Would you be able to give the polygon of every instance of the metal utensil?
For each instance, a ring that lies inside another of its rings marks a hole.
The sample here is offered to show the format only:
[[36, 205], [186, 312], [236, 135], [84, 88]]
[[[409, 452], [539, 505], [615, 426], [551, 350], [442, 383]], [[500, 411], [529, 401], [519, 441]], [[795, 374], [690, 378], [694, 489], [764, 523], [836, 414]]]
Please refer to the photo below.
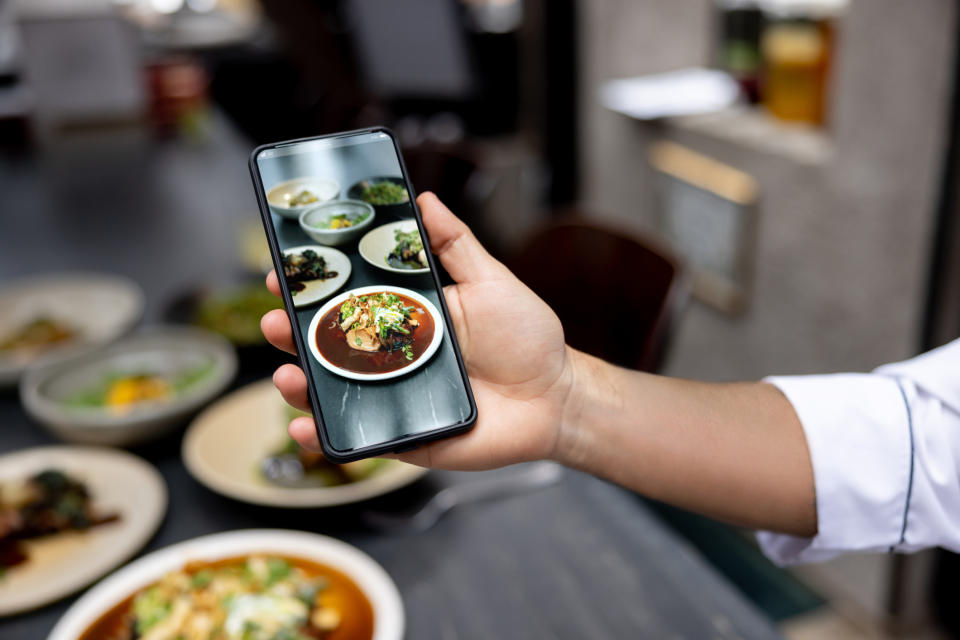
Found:
[[545, 488], [559, 481], [563, 474], [563, 469], [560, 465], [550, 462], [540, 462], [526, 465], [520, 469], [508, 470], [475, 480], [454, 485], [441, 490], [415, 512], [400, 515], [381, 512], [365, 512], [362, 517], [368, 525], [389, 532], [423, 532], [435, 525], [441, 517], [456, 506]]

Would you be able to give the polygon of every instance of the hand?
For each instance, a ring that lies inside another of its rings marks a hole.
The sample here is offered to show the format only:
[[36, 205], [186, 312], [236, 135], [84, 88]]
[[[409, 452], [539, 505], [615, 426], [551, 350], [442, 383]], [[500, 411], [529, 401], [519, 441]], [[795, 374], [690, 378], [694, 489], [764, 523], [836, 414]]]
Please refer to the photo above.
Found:
[[[572, 358], [565, 344], [561, 323], [551, 309], [505, 267], [486, 252], [464, 223], [455, 217], [432, 193], [421, 194], [417, 199], [432, 248], [456, 284], [443, 289], [478, 407], [478, 420], [474, 428], [463, 435], [440, 440], [393, 457], [421, 466], [470, 470], [490, 468], [537, 459], [555, 457], [565, 405], [572, 385]], [[274, 374], [274, 382], [288, 403], [299, 409], [309, 411], [306, 376], [296, 365], [284, 365]], [[264, 316], [261, 325], [264, 335], [274, 346], [294, 354], [291, 327], [285, 310], [274, 310]], [[290, 435], [308, 449], [320, 450], [315, 427], [312, 418], [296, 418], [289, 426]], [[267, 287], [276, 295], [281, 294], [275, 272], [267, 276]]]

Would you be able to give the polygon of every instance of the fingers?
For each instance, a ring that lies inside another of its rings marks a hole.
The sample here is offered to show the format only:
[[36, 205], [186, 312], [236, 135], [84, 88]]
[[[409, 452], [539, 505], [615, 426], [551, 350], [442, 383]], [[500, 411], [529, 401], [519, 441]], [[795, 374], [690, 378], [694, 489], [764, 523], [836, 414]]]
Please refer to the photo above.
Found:
[[450, 276], [458, 283], [466, 283], [499, 278], [509, 273], [505, 267], [488, 254], [467, 226], [452, 213], [433, 193], [425, 192], [419, 196], [417, 200], [432, 247]]
[[275, 309], [264, 315], [261, 320], [261, 330], [265, 338], [275, 347], [288, 353], [296, 355], [296, 348], [293, 338], [291, 325], [287, 313], [282, 309]]
[[266, 277], [266, 285], [269, 291], [274, 295], [278, 297], [282, 297], [279, 282], [275, 270], [271, 270]]
[[277, 369], [273, 377], [274, 384], [280, 392], [286, 402], [297, 409], [304, 411], [311, 411], [308, 398], [306, 376], [300, 368], [292, 364], [286, 364]]
[[288, 432], [290, 436], [306, 449], [317, 452], [321, 451], [320, 445], [315, 424], [312, 418], [306, 417], [298, 417], [291, 421], [288, 427]]

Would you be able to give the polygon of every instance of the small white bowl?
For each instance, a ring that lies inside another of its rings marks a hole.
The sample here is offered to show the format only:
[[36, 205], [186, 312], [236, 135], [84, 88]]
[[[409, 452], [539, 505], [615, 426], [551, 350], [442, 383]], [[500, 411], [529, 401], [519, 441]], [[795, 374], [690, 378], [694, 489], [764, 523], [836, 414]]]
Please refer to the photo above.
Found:
[[[356, 239], [370, 226], [375, 218], [375, 210], [370, 204], [355, 200], [335, 200], [311, 208], [301, 213], [298, 223], [305, 234], [318, 243], [329, 246], [341, 245]], [[322, 228], [321, 224], [325, 223], [332, 217], [342, 214], [368, 215], [365, 219], [352, 226], [338, 229]]]
[[[337, 182], [327, 179], [307, 177], [299, 177], [276, 184], [268, 190], [266, 195], [270, 210], [282, 217], [297, 220], [302, 212], [323, 203], [334, 199], [339, 195], [340, 187]], [[318, 197], [317, 201], [300, 205], [290, 205], [288, 201], [304, 190], [308, 190]]]
[[346, 543], [321, 535], [299, 531], [262, 529], [233, 531], [194, 538], [159, 550], [140, 558], [106, 578], [78, 599], [62, 617], [48, 636], [48, 640], [76, 640], [105, 613], [131, 595], [161, 579], [165, 575], [193, 562], [210, 562], [222, 559], [252, 555], [275, 554], [313, 561], [340, 571], [356, 583], [372, 605], [374, 621], [373, 640], [399, 640], [403, 639], [405, 622], [402, 601], [397, 587], [385, 570], [365, 553]]
[[[107, 348], [85, 354], [69, 361], [29, 370], [20, 383], [20, 397], [26, 412], [64, 441], [109, 446], [130, 446], [163, 436], [179, 426], [188, 417], [226, 389], [236, 373], [237, 361], [234, 349], [225, 339], [212, 332], [196, 328], [167, 326], [143, 330]], [[121, 414], [104, 407], [71, 406], [66, 402], [72, 395], [90, 388], [112, 373], [131, 374], [142, 372], [161, 374], [188, 370], [209, 363], [212, 368], [209, 373], [164, 402], [135, 404]]]

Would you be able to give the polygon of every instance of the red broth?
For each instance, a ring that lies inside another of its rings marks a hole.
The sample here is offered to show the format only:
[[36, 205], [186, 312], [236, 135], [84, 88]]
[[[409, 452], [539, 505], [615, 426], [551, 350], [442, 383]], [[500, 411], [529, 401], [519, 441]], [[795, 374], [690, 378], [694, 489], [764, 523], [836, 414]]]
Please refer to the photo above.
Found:
[[325, 314], [318, 325], [315, 337], [320, 352], [330, 363], [347, 370], [358, 373], [388, 373], [406, 366], [419, 359], [433, 340], [435, 329], [434, 318], [418, 302], [395, 292], [383, 291], [363, 295], [375, 295], [379, 293], [386, 293], [398, 296], [406, 307], [414, 306], [411, 317], [419, 322], [419, 326], [413, 329], [413, 341], [410, 346], [414, 357], [409, 361], [401, 350], [391, 351], [381, 350], [374, 352], [359, 351], [348, 346], [344, 333], [338, 325], [340, 304]]
[[[329, 585], [320, 595], [323, 606], [335, 608], [341, 615], [340, 625], [330, 633], [323, 636], [324, 640], [371, 640], [373, 636], [374, 616], [370, 602], [353, 580], [341, 572], [325, 565], [301, 558], [270, 554], [259, 554], [282, 558], [302, 570], [310, 577], [324, 577]], [[132, 614], [131, 608], [136, 592], [116, 605], [97, 620], [81, 635], [79, 640], [127, 640], [133, 638], [130, 622]], [[246, 561], [247, 555], [210, 562], [194, 562], [187, 565], [184, 570], [191, 575], [205, 568], [216, 568], [234, 565], [241, 565]]]

